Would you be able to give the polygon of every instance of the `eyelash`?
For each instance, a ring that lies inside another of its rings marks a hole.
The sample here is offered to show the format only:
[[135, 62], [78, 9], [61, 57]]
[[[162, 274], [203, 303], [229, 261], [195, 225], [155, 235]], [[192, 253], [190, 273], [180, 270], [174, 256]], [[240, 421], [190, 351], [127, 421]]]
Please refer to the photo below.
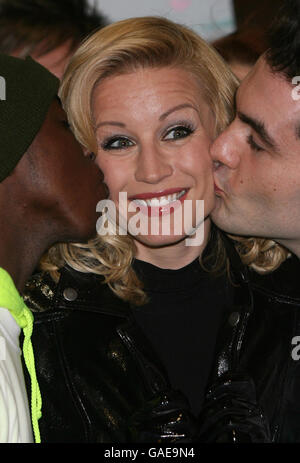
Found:
[[[107, 139], [101, 144], [101, 148], [104, 150], [122, 150], [128, 148], [128, 147], [133, 145], [133, 143], [131, 140], [126, 137], [119, 135], [121, 136], [116, 135], [116, 136]], [[128, 142], [132, 144], [121, 147], [115, 147], [111, 146], [117, 141], [122, 142]]]
[[[120, 136], [116, 135], [116, 136], [107, 139], [102, 142], [101, 147], [104, 150], [122, 150], [127, 148], [133, 146], [133, 142], [128, 138], [121, 135]], [[169, 129], [164, 133], [163, 138], [167, 137], [168, 135], [172, 133], [172, 131], [176, 131], [185, 130], [186, 133], [182, 136], [180, 136], [176, 138], [165, 140], [166, 141], [175, 141], [179, 139], [185, 138], [192, 134], [193, 133], [195, 129], [194, 128], [191, 124], [185, 123], [184, 124], [178, 125]], [[112, 144], [118, 141], [121, 142], [128, 142], [132, 144], [121, 147], [113, 147]]]
[[[187, 133], [183, 136], [180, 136], [179, 139], [185, 138], [192, 134], [195, 130], [195, 129], [191, 124], [187, 123], [180, 123], [180, 124], [167, 130], [165, 133], [164, 137], [165, 137], [174, 131], [185, 130], [186, 132]], [[177, 139], [175, 138], [174, 138], [173, 141]]]
[[247, 138], [247, 142], [252, 149], [257, 152], [263, 151], [263, 147], [262, 149], [259, 145], [258, 146], [254, 140], [252, 135], [249, 135]]

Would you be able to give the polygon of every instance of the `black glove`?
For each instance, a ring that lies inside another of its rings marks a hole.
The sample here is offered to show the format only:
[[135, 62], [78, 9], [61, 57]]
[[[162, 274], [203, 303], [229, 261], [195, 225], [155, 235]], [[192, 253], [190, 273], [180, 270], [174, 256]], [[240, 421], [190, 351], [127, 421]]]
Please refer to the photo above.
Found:
[[256, 395], [254, 381], [245, 375], [225, 373], [214, 385], [208, 392], [206, 397], [205, 404], [199, 419], [200, 429], [198, 439], [199, 442], [216, 443], [265, 443], [271, 442], [270, 432], [268, 424], [262, 411], [256, 401]]
[[198, 432], [195, 418], [194, 418], [189, 409], [189, 405], [186, 399], [181, 393], [170, 390], [165, 392], [149, 401], [142, 409], [138, 411], [131, 417], [129, 425], [133, 432], [133, 436], [134, 442], [151, 443], [160, 443], [167, 442], [172, 443], [176, 442], [185, 443], [195, 442], [195, 438]]

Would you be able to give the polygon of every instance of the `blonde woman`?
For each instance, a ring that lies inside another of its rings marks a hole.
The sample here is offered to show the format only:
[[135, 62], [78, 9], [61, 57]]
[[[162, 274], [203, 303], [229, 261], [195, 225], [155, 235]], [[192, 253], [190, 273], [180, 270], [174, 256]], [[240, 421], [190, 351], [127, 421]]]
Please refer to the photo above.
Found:
[[[42, 355], [37, 359], [40, 387], [45, 401], [41, 426], [43, 441], [110, 442], [191, 439], [194, 435], [194, 421], [200, 412], [211, 367], [217, 334], [223, 316], [248, 300], [249, 292], [244, 270], [231, 243], [211, 224], [209, 216], [214, 206], [214, 188], [209, 150], [210, 143], [232, 118], [233, 98], [237, 83], [232, 73], [216, 52], [191, 30], [162, 18], [148, 17], [121, 21], [96, 32], [82, 44], [71, 61], [62, 84], [60, 95], [76, 137], [85, 146], [85, 155], [95, 160], [104, 173], [111, 200], [98, 228], [98, 236], [86, 245], [64, 244], [51, 249], [43, 261], [43, 269], [49, 272], [35, 277], [28, 286], [27, 303], [41, 311], [37, 316], [36, 342]], [[231, 263], [231, 279], [226, 271], [232, 255], [238, 264]], [[236, 282], [244, 285], [236, 290]], [[254, 245], [248, 243], [250, 253]]]

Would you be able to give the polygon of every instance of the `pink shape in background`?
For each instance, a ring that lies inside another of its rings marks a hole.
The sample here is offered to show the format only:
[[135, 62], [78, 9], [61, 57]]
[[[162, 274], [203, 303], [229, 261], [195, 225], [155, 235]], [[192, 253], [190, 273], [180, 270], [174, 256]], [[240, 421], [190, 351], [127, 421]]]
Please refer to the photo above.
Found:
[[183, 11], [189, 7], [191, 5], [192, 1], [193, 0], [170, 0], [170, 5], [174, 10], [179, 11]]

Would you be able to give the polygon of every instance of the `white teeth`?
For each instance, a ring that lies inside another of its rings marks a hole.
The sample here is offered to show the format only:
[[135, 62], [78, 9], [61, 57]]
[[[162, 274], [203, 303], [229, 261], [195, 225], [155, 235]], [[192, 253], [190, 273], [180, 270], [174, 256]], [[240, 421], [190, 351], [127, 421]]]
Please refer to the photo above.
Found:
[[166, 197], [164, 196], [160, 198], [160, 206], [164, 206], [168, 204], [169, 204], [170, 200], [169, 201], [169, 197]]
[[175, 193], [171, 195], [164, 196], [157, 198], [153, 198], [145, 200], [138, 199], [134, 199], [134, 202], [138, 204], [138, 205], [152, 207], [158, 207], [165, 206], [171, 203], [180, 199], [186, 192], [186, 190], [182, 190], [181, 192]]
[[157, 198], [152, 198], [154, 199], [146, 200], [146, 201], [148, 205], [148, 206], [155, 207], [160, 206], [160, 200]]
[[139, 199], [134, 199], [134, 202], [138, 205], [142, 206], [147, 207], [147, 202], [143, 200]]

